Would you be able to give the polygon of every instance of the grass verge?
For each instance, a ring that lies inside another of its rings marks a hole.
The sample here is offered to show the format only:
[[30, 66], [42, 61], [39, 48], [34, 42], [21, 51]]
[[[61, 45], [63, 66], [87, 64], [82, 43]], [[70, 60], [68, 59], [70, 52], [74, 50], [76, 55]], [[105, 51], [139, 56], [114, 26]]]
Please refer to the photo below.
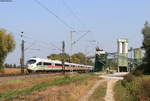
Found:
[[121, 81], [118, 81], [115, 86], [114, 88], [115, 94], [114, 96], [116, 101], [133, 101], [128, 99], [131, 99], [130, 96], [127, 95], [128, 93], [127, 89], [122, 85]]
[[47, 86], [60, 85], [67, 84], [73, 82], [84, 79], [85, 78], [91, 75], [87, 74], [81, 74], [83, 75], [70, 76], [72, 77], [67, 76], [62, 78], [58, 78], [52, 81], [49, 81], [35, 85], [31, 87], [22, 88], [22, 89], [11, 90], [0, 94], [0, 99], [3, 100], [11, 100], [13, 97], [24, 94], [28, 94], [34, 91], [40, 90], [49, 87]]
[[98, 78], [97, 77], [99, 76], [95, 75], [90, 75], [83, 79], [76, 80], [76, 81], [65, 84], [59, 85], [55, 85], [47, 87], [47, 88], [35, 91], [29, 94], [20, 95], [15, 97], [16, 98], [10, 99], [13, 101], [38, 101], [36, 100], [41, 101], [77, 101], [88, 92], [95, 83], [96, 82]]
[[115, 100], [118, 101], [150, 101], [150, 76], [139, 76], [137, 77], [132, 75], [132, 74], [128, 74], [130, 75], [126, 76], [124, 80], [120, 81], [117, 82], [115, 86], [114, 93], [115, 91]]

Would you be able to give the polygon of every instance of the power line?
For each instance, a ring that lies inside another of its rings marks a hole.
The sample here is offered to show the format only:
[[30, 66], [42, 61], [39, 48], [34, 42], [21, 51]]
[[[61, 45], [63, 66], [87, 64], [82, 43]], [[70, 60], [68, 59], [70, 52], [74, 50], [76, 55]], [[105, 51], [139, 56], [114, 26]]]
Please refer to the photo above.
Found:
[[85, 32], [81, 37], [80, 37], [75, 41], [72, 43], [71, 42], [72, 45], [75, 44], [88, 34], [90, 31]]
[[33, 42], [31, 45], [26, 48], [25, 47], [25, 51], [29, 49], [34, 46], [35, 46], [36, 42]]
[[[27, 33], [25, 33], [22, 38], [25, 38], [30, 39], [34, 41], [34, 43], [39, 42], [43, 43], [45, 45], [46, 44], [47, 45], [51, 44], [50, 45], [54, 47], [60, 51], [61, 51], [61, 49], [52, 43], [51, 42], [47, 42], [40, 40], [35, 39], [37, 40], [33, 39], [35, 38], [29, 37], [29, 33], [27, 36]], [[16, 30], [12, 32], [12, 31], [9, 30], [11, 29], [6, 29], [6, 31], [8, 31], [10, 33], [14, 34], [19, 37], [21, 37], [19, 36], [23, 34], [19, 33], [20, 32], [24, 32], [22, 30], [15, 28], [11, 26], [7, 26], [14, 29], [12, 30]], [[34, 45], [35, 44], [31, 43], [32, 45], [30, 47]], [[27, 42], [26, 39], [25, 42]], [[44, 46], [46, 47], [48, 46]], [[28, 46], [28, 48], [29, 48], [29, 47]]]
[[77, 15], [76, 13], [75, 15], [75, 13], [68, 4], [67, 4], [65, 0], [62, 0], [62, 1], [64, 5], [70, 12], [70, 14], [71, 12], [74, 17], [80, 24], [85, 26], [85, 25], [80, 19]]
[[45, 46], [45, 44], [49, 45], [49, 44], [57, 49], [61, 51], [61, 49], [52, 43], [50, 42], [46, 42], [41, 40], [37, 40], [36, 38], [36, 40], [28, 36], [24, 35], [25, 38], [31, 39], [35, 41], [37, 41], [44, 44]]
[[58, 16], [52, 11], [38, 0], [34, 0], [38, 5], [44, 9], [51, 15], [52, 15], [57, 18], [57, 20], [61, 22], [63, 24], [68, 28], [71, 29], [75, 29], [73, 27], [68, 24], [62, 19]]

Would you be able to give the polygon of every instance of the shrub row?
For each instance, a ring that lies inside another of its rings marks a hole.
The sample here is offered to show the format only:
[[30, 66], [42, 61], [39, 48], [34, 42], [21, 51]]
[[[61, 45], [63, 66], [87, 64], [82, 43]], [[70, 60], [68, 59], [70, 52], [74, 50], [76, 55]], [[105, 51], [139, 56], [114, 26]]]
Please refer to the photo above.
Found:
[[138, 76], [140, 77], [135, 76], [130, 73], [130, 74], [127, 75], [123, 78], [125, 79], [121, 81], [122, 88], [123, 87], [124, 87], [127, 93], [126, 96], [128, 96], [130, 99], [130, 101], [150, 101], [150, 76]]

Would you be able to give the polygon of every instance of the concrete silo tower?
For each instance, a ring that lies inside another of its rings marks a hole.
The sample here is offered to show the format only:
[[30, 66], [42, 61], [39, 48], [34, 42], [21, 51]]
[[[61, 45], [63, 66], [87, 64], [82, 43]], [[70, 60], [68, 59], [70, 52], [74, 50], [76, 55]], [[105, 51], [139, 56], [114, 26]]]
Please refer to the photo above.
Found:
[[117, 40], [118, 46], [118, 72], [127, 72], [128, 70], [128, 39], [119, 39]]

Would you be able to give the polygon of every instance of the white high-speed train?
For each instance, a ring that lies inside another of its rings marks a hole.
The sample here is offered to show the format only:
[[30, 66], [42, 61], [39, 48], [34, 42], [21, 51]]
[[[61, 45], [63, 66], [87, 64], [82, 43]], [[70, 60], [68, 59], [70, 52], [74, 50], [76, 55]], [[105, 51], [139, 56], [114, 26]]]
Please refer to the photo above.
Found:
[[64, 64], [64, 68], [63, 69], [62, 63], [61, 61], [55, 60], [46, 59], [36, 58], [32, 58], [28, 60], [27, 63], [27, 68], [28, 72], [44, 71], [56, 71], [54, 72], [59, 71], [63, 71], [61, 70], [70, 71], [80, 71], [84, 72], [85, 71], [93, 71], [94, 67], [93, 66], [85, 65], [78, 64], [65, 62]]

